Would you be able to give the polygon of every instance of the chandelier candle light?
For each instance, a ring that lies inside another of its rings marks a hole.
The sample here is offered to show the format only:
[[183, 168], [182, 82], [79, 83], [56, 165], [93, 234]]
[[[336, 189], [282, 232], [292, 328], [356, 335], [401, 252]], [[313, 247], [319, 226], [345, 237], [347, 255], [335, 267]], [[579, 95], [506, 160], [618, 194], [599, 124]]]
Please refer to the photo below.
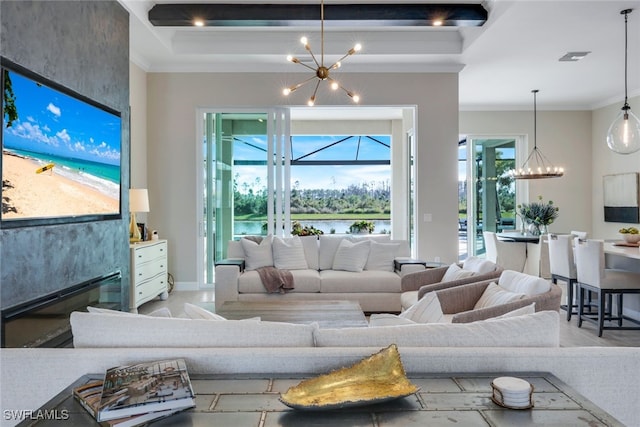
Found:
[[536, 95], [539, 90], [536, 89], [531, 91], [534, 95], [534, 147], [529, 155], [520, 169], [515, 169], [508, 172], [515, 179], [535, 179], [554, 178], [563, 176], [564, 172], [563, 168], [554, 166], [537, 146], [537, 122]]
[[631, 109], [628, 103], [627, 92], [627, 58], [628, 42], [627, 29], [628, 15], [634, 9], [626, 9], [619, 12], [624, 15], [625, 23], [625, 61], [624, 65], [625, 69], [625, 91], [624, 104], [620, 112], [608, 130], [606, 139], [608, 147], [613, 151], [620, 154], [629, 154], [640, 150], [640, 120], [630, 111]]
[[315, 64], [315, 68], [302, 62], [298, 58], [288, 55], [287, 60], [294, 63], [299, 64], [313, 71], [314, 75], [302, 82], [284, 89], [282, 93], [286, 96], [312, 80], [317, 79], [314, 91], [307, 104], [311, 106], [315, 105], [317, 92], [320, 84], [326, 80], [331, 83], [330, 87], [334, 90], [341, 89], [356, 103], [359, 103], [360, 97], [342, 86], [337, 81], [330, 77], [330, 71], [341, 67], [341, 61], [361, 50], [361, 45], [358, 43], [352, 48], [341, 58], [330, 66], [325, 66], [324, 49], [324, 0], [321, 1], [321, 47], [320, 62], [313, 53], [306, 37], [301, 37], [301, 42], [304, 46], [311, 56]]

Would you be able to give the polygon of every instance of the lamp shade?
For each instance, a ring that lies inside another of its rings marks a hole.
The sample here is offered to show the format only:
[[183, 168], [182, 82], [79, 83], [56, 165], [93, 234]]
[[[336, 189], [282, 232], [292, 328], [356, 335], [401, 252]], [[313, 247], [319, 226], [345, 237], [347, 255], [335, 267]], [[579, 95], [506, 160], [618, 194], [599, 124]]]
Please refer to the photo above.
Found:
[[149, 208], [148, 189], [129, 189], [129, 200], [130, 204], [129, 209], [130, 212], [149, 212]]

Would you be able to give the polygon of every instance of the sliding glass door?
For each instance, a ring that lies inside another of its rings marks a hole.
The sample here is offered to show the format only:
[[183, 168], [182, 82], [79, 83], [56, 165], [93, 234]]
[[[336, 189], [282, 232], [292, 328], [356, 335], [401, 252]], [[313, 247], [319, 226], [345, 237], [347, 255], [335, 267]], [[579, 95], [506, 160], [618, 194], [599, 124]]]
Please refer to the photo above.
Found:
[[515, 167], [515, 150], [517, 138], [501, 137], [468, 137], [460, 139], [459, 148], [459, 172], [460, 177], [459, 194], [459, 234], [460, 260], [472, 255], [480, 255], [485, 253], [484, 240], [482, 236], [483, 231], [499, 232], [503, 230], [516, 228], [516, 187], [515, 180], [509, 176], [508, 171]]
[[289, 198], [288, 173], [282, 162], [275, 160], [288, 158], [285, 152], [289, 146], [283, 142], [288, 139], [287, 112], [279, 109], [269, 109], [264, 111], [201, 111], [198, 115], [198, 133], [201, 137], [198, 164], [202, 164], [198, 186], [203, 192], [198, 200], [202, 203], [198, 210], [203, 215], [199, 219], [201, 238], [198, 243], [199, 263], [198, 270], [204, 272], [202, 283], [209, 285], [214, 283], [214, 261], [226, 258], [227, 242], [242, 235], [270, 233], [277, 234], [275, 230], [283, 230]]

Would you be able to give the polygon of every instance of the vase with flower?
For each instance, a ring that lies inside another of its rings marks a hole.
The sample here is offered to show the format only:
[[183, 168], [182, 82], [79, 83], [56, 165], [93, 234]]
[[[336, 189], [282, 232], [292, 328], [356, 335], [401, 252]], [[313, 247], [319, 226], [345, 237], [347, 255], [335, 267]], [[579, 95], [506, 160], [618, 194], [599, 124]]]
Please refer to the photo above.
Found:
[[542, 196], [538, 196], [538, 202], [524, 203], [517, 206], [518, 214], [526, 225], [526, 230], [523, 225], [523, 231], [525, 230], [533, 235], [537, 235], [546, 234], [548, 231], [548, 226], [553, 223], [559, 214], [559, 208], [553, 204], [553, 201], [544, 202]]

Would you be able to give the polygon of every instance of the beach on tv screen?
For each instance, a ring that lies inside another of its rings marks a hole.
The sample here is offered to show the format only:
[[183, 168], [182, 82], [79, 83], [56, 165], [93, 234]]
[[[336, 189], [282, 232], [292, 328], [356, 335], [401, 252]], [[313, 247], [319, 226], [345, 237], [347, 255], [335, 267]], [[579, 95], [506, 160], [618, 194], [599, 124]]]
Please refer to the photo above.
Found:
[[5, 78], [4, 85], [2, 136], [2, 220], [61, 217], [89, 215], [107, 215], [120, 213], [121, 144], [121, 120], [119, 116], [82, 100], [54, 89], [13, 71], [3, 70]]

